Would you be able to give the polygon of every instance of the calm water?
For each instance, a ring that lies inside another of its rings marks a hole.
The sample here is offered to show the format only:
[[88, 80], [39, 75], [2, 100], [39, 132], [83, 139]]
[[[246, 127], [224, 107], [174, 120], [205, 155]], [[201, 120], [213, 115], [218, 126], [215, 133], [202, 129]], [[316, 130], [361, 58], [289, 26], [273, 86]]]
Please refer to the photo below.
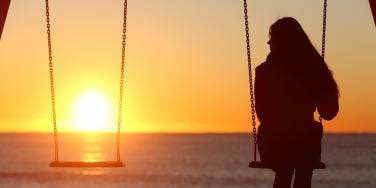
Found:
[[[52, 136], [47, 134], [0, 134], [0, 157], [0, 187], [105, 187], [224, 187], [271, 187], [273, 176], [272, 170], [252, 169], [247, 167], [250, 156], [248, 136], [240, 134], [203, 134], [199, 135], [167, 134], [143, 134], [123, 135], [121, 140], [122, 152], [122, 159], [128, 166], [124, 168], [108, 169], [63, 169], [49, 168], [48, 164], [53, 158]], [[331, 187], [348, 188], [352, 187], [363, 188], [376, 188], [376, 135], [326, 135], [324, 141], [323, 152], [323, 159], [327, 164], [328, 169], [315, 171], [313, 181], [313, 187], [320, 188]], [[109, 135], [96, 136], [92, 135], [63, 135], [60, 140], [61, 150], [61, 159], [66, 160], [84, 160], [88, 161], [103, 160], [115, 160], [115, 139]]]

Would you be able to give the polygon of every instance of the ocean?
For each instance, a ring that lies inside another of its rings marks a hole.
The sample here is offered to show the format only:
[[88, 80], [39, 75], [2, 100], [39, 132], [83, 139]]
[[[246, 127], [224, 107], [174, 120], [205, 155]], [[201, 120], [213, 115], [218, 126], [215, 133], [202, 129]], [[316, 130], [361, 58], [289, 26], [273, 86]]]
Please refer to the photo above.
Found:
[[[116, 188], [120, 187], [141, 188], [198, 187], [228, 187], [235, 188], [246, 187], [263, 188], [272, 187], [274, 174], [271, 170], [263, 169], [252, 169], [247, 166], [252, 154], [249, 135], [245, 134], [122, 134], [121, 139], [121, 159], [127, 166], [122, 168], [51, 168], [47, 165], [54, 159], [53, 138], [51, 134], [0, 134], [0, 187], [24, 188], [55, 187], [61, 188], [80, 187], [105, 187]], [[324, 136], [322, 160], [326, 163], [327, 169], [313, 171], [313, 188], [376, 188], [376, 134], [328, 134]], [[115, 160], [115, 137], [109, 134], [101, 135], [87, 135], [65, 134], [59, 136], [60, 159], [64, 161], [74, 161], [83, 160], [87, 161], [108, 160]]]

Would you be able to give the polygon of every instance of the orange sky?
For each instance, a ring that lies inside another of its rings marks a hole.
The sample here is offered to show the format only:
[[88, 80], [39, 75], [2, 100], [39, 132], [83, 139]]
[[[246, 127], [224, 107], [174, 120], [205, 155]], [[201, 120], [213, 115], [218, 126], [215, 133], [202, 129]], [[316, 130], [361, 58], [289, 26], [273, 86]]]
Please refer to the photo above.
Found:
[[[124, 132], [249, 132], [249, 105], [247, 69], [243, 28], [242, 1], [194, 0], [190, 1], [170, 0], [138, 1], [129, 1], [126, 82], [125, 97]], [[72, 114], [73, 100], [89, 89], [99, 90], [116, 106], [118, 95], [121, 35], [122, 1], [89, 1], [56, 0], [51, 3], [51, 16], [52, 22], [58, 120], [58, 129], [69, 130], [63, 126]], [[12, 0], [0, 45], [0, 85], [1, 91], [0, 106], [0, 132], [18, 132], [39, 131], [48, 132], [52, 130], [49, 93], [48, 61], [44, 6], [43, 1], [32, 1]], [[327, 132], [376, 132], [374, 121], [376, 105], [376, 91], [374, 87], [376, 64], [376, 32], [367, 1], [342, 0], [344, 1], [329, 1], [327, 44], [327, 63], [333, 71], [341, 90], [340, 113], [336, 119], [330, 122], [325, 122]], [[268, 27], [278, 18], [284, 16], [295, 16], [301, 23], [317, 48], [320, 49], [321, 31], [321, 2], [312, 1], [285, 0], [284, 4], [269, 0], [249, 1], [252, 48], [252, 58], [254, 67], [263, 62], [268, 52]]]

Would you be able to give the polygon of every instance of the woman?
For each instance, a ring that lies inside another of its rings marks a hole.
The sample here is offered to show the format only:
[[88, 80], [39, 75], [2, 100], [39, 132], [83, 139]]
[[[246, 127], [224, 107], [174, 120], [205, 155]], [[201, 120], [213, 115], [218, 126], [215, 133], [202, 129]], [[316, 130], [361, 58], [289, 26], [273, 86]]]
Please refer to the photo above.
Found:
[[261, 124], [259, 128], [258, 135], [259, 150], [262, 162], [271, 167], [276, 173], [273, 188], [285, 188], [289, 187], [295, 170], [294, 188], [310, 188], [312, 173], [315, 165], [320, 161], [322, 128], [321, 123], [314, 121], [314, 112], [317, 108], [321, 117], [326, 120], [331, 120], [337, 115], [339, 107], [338, 102], [338, 98], [339, 94], [337, 85], [331, 73], [323, 59], [314, 47], [306, 34], [298, 22], [294, 18], [286, 17], [276, 21], [270, 28], [270, 39], [268, 43], [270, 46], [270, 52], [266, 61], [256, 68], [255, 92], [256, 108], [256, 113]]

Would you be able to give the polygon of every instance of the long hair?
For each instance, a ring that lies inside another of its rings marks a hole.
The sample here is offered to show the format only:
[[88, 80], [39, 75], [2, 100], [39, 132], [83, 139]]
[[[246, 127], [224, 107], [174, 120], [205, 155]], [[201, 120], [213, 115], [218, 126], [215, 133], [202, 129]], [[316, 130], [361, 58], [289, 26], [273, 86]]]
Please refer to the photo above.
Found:
[[270, 27], [269, 35], [274, 44], [278, 46], [276, 52], [272, 52], [276, 58], [272, 58], [278, 61], [280, 65], [295, 75], [297, 80], [304, 82], [303, 86], [318, 97], [324, 93], [335, 93], [338, 98], [339, 94], [338, 87], [329, 68], [319, 53], [315, 48], [304, 31], [302, 27], [297, 20], [291, 17], [285, 17], [278, 20], [273, 24]]

